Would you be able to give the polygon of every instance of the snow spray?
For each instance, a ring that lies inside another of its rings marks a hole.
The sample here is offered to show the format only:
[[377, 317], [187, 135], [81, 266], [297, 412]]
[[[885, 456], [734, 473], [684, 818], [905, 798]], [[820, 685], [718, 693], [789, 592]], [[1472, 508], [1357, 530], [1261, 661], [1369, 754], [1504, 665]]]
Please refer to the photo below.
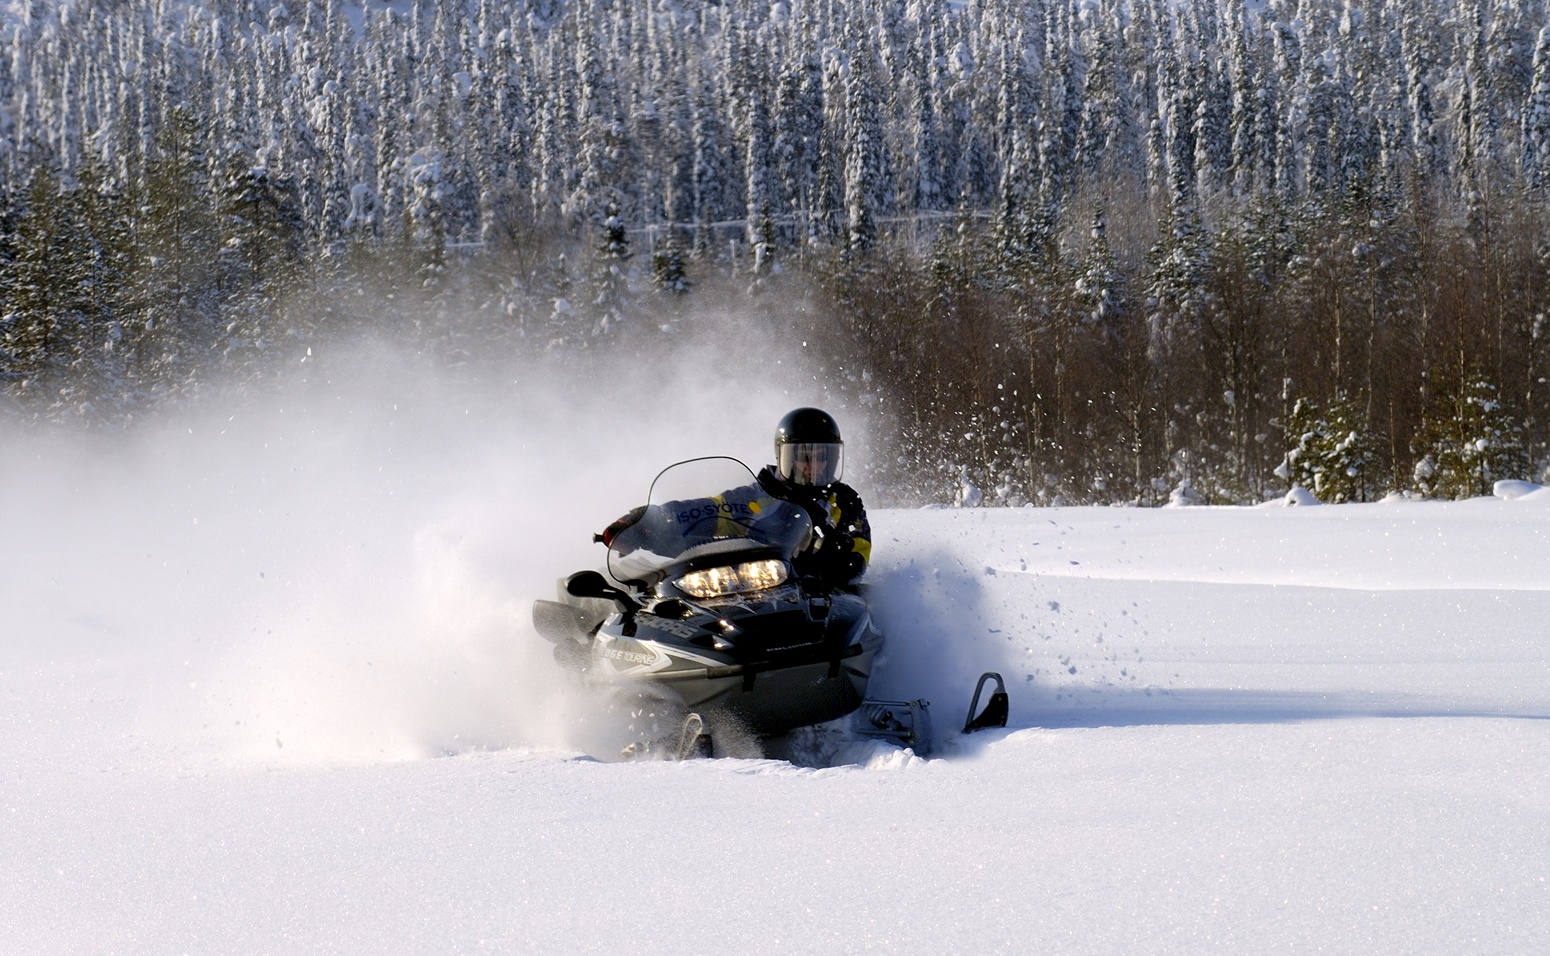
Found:
[[[167, 753], [181, 760], [329, 763], [406, 759], [481, 748], [575, 746], [570, 732], [591, 705], [561, 672], [530, 625], [531, 600], [551, 597], [560, 576], [603, 561], [590, 535], [642, 499], [655, 472], [680, 457], [734, 454], [756, 467], [766, 459], [773, 423], [792, 405], [834, 401], [804, 366], [800, 344], [771, 342], [766, 316], [719, 313], [679, 324], [684, 334], [653, 337], [650, 353], [615, 348], [581, 356], [530, 355], [448, 369], [393, 341], [312, 346], [272, 383], [218, 389], [112, 437], [47, 436], [11, 429], [0, 448], [0, 514], [10, 539], [0, 594], [11, 609], [6, 645], [21, 671], [67, 686], [70, 667], [111, 668], [123, 722], [95, 729], [70, 723], [68, 694], [59, 694], [58, 726], [70, 745], [136, 738], [140, 754]], [[848, 434], [864, 428], [852, 414]]]

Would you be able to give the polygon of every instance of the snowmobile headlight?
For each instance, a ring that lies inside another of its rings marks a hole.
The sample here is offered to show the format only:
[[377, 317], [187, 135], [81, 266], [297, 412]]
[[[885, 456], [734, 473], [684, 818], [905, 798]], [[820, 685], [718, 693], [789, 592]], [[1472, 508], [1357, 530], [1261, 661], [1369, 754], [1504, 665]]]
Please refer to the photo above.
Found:
[[725, 595], [758, 591], [776, 587], [787, 580], [788, 570], [785, 562], [775, 559], [767, 559], [728, 566], [715, 567], [687, 574], [677, 580], [676, 586], [693, 597], [703, 599]]

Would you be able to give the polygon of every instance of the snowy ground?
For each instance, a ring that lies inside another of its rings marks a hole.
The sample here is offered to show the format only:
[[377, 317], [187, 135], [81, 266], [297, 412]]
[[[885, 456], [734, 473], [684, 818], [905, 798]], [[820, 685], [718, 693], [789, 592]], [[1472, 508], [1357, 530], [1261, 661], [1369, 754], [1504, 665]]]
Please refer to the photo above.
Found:
[[932, 760], [877, 748], [855, 764], [810, 770], [774, 761], [615, 765], [542, 743], [411, 759], [285, 759], [206, 750], [195, 726], [137, 732], [146, 666], [130, 646], [73, 653], [44, 640], [9, 658], [0, 682], [2, 731], [0, 934], [16, 952], [214, 952], [707, 951], [734, 935], [752, 951], [1137, 951], [1532, 952], [1550, 931], [1550, 674], [1543, 622], [1549, 618], [1550, 501], [1486, 501], [1306, 509], [879, 513], [879, 577], [897, 621], [884, 692], [930, 694], [941, 730], [950, 731], [978, 669], [997, 667], [1014, 682], [1013, 729], [963, 741], [948, 732]]
[[[11, 437], [0, 446], [0, 603], [0, 951], [23, 953], [228, 953], [679, 952], [1162, 952], [1531, 953], [1550, 937], [1550, 491], [1449, 504], [1406, 502], [1334, 507], [877, 511], [874, 577], [891, 644], [873, 690], [932, 701], [940, 740], [928, 759], [879, 745], [847, 747], [824, 768], [767, 759], [625, 764], [594, 760], [577, 749], [576, 721], [589, 716], [525, 624], [529, 599], [549, 594], [556, 574], [597, 559], [586, 534], [632, 503], [641, 468], [596, 477], [595, 446], [503, 431], [501, 402], [468, 408], [469, 427], [452, 427], [451, 397], [411, 401], [398, 389], [322, 414], [322, 398], [253, 416], [240, 409], [105, 451]], [[975, 675], [1000, 671], [1013, 689], [1011, 728], [956, 736]], [[781, 400], [759, 400], [720, 434], [762, 435]], [[660, 460], [689, 452], [653, 437]], [[582, 427], [554, 409], [557, 434]]]

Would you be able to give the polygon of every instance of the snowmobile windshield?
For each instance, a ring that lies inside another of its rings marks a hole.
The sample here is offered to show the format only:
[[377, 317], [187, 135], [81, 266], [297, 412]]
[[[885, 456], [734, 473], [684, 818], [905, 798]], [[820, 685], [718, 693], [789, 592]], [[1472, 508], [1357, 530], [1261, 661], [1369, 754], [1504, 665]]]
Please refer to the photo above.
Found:
[[639, 520], [615, 535], [609, 549], [609, 572], [618, 580], [655, 584], [675, 568], [700, 559], [713, 563], [724, 558], [728, 564], [754, 552], [772, 553], [787, 560], [807, 546], [812, 536], [812, 522], [804, 508], [766, 494], [749, 468], [737, 459], [717, 457], [696, 459], [675, 464], [659, 474], [653, 484], [648, 503]]

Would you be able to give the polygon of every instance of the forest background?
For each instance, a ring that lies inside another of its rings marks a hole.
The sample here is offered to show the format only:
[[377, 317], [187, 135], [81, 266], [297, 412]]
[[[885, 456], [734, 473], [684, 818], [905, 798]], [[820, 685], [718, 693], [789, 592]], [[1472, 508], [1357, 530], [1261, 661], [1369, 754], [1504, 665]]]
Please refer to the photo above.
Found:
[[339, 0], [34, 0], [8, 5], [0, 22], [0, 416], [41, 426], [120, 430], [215, 387], [257, 387], [318, 345], [370, 334], [405, 337], [446, 368], [514, 352], [577, 362], [689, 334], [731, 311], [760, 315], [770, 333], [809, 343], [828, 402], [865, 414], [886, 453], [857, 462], [880, 504], [1259, 502], [1299, 485], [1327, 502], [1488, 493], [1498, 478], [1544, 479], [1550, 463], [1550, 35], [1545, 0], [790, 0], [564, 0], [362, 3]]

